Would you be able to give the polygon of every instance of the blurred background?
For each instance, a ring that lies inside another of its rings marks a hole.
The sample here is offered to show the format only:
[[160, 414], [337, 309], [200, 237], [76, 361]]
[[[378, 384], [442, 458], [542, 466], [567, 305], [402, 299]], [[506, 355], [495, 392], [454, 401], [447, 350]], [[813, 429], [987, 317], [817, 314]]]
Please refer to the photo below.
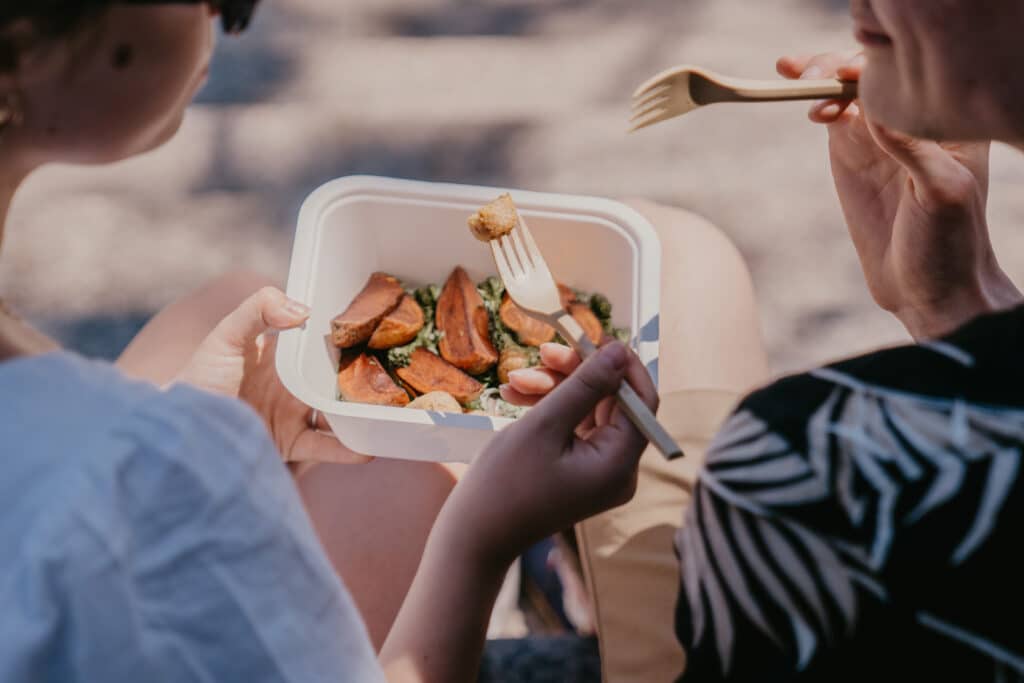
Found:
[[[265, 0], [252, 30], [240, 39], [223, 39], [209, 83], [175, 141], [158, 152], [109, 169], [48, 169], [34, 177], [16, 201], [0, 266], [0, 287], [15, 307], [71, 347], [90, 355], [113, 358], [154, 312], [201, 283], [230, 269], [249, 268], [285, 279], [297, 211], [307, 193], [334, 177], [362, 173], [624, 198], [641, 196], [690, 209], [713, 220], [736, 242], [752, 269], [774, 372], [786, 372], [906, 339], [901, 327], [871, 304], [847, 236], [829, 176], [824, 131], [806, 121], [804, 103], [712, 108], [631, 136], [626, 133], [630, 94], [636, 85], [657, 71], [680, 62], [697, 63], [735, 76], [772, 77], [778, 55], [853, 47], [846, 0], [350, 0]], [[1003, 266], [1020, 282], [1024, 267], [1024, 158], [1000, 147], [995, 153], [991, 222]]]

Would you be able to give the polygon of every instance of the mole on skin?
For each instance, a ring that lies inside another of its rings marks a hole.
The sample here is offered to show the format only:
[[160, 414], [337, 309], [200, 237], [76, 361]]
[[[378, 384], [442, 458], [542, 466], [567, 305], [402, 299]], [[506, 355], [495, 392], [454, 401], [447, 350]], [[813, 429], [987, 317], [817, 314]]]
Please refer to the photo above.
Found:
[[115, 49], [112, 61], [112, 64], [115, 69], [120, 70], [127, 68], [133, 62], [134, 56], [134, 49], [132, 45], [126, 43], [120, 45]]

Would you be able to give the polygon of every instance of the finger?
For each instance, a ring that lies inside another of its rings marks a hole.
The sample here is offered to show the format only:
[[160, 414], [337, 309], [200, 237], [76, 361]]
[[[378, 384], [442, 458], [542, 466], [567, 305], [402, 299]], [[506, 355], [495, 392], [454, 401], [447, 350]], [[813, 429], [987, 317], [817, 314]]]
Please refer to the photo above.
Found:
[[310, 309], [303, 304], [290, 299], [281, 291], [272, 287], [264, 287], [248, 298], [216, 327], [212, 337], [235, 348], [246, 348], [255, 341], [258, 336], [268, 330], [284, 330], [301, 326], [309, 317]]
[[576, 428], [575, 433], [577, 437], [584, 440], [588, 439], [596, 428], [598, 424], [594, 413], [589, 414], [581, 424]]
[[866, 64], [866, 57], [861, 51], [845, 64], [839, 67], [836, 74], [840, 80], [849, 81], [860, 81], [863, 71]]
[[781, 75], [789, 79], [817, 80], [836, 77], [840, 69], [858, 63], [856, 59], [862, 52], [858, 49], [831, 52], [810, 56], [787, 56], [780, 59], [776, 65], [776, 69]]
[[809, 111], [809, 117], [812, 122], [824, 124], [831, 124], [837, 122], [853, 103], [851, 100], [828, 100], [814, 104]]
[[287, 464], [292, 474], [293, 478], [297, 481], [301, 480], [317, 467], [318, 463], [312, 462], [295, 462]]
[[616, 405], [611, 414], [610, 422], [593, 430], [586, 440], [574, 444], [571, 455], [580, 455], [584, 457], [571, 457], [564, 463], [572, 469], [573, 481], [586, 487], [591, 493], [593, 500], [601, 507], [609, 507], [625, 503], [635, 493], [640, 459], [647, 446], [647, 440], [640, 431], [633, 426], [620, 408]]
[[288, 455], [289, 462], [304, 463], [310, 462], [346, 464], [365, 464], [372, 461], [373, 457], [358, 453], [347, 448], [331, 433], [306, 429], [297, 438], [291, 451]]
[[566, 376], [545, 368], [531, 368], [529, 369], [517, 370], [509, 373], [509, 384], [517, 391], [522, 394], [540, 396], [548, 394], [565, 379]]
[[776, 70], [778, 74], [788, 79], [797, 79], [806, 69], [814, 55], [808, 54], [803, 55], [790, 55], [781, 57], [776, 63]]
[[589, 445], [610, 460], [609, 466], [621, 468], [626, 471], [635, 467], [648, 443], [646, 437], [635, 427], [621, 408], [616, 405], [612, 411], [609, 422], [593, 431], [588, 441]]
[[540, 346], [540, 354], [541, 360], [544, 366], [554, 371], [563, 375], [570, 375], [580, 366], [581, 360], [578, 354], [573, 350], [567, 346], [551, 343], [547, 343]]
[[547, 397], [542, 404], [522, 419], [531, 422], [539, 431], [544, 432], [551, 438], [564, 438], [594, 410], [599, 402], [616, 391], [624, 377], [629, 361], [630, 352], [620, 343], [616, 342], [607, 345], [591, 356]]
[[[623, 451], [638, 458], [648, 443], [646, 438], [633, 424], [627, 415], [616, 402], [608, 401], [609, 412], [604, 423], [598, 422], [599, 427], [592, 435], [590, 442], [600, 451], [607, 453]], [[652, 378], [636, 354], [630, 353], [625, 370], [625, 379], [634, 389], [643, 402], [656, 414], [659, 406], [660, 400]]]
[[963, 166], [936, 142], [914, 138], [869, 121], [869, 129], [872, 136], [881, 148], [907, 169], [914, 183], [914, 188], [919, 200], [945, 206], [965, 204], [975, 189], [976, 182]]
[[630, 352], [628, 358], [625, 374], [625, 379], [649, 408], [656, 413], [660, 403], [660, 399], [654, 382], [649, 372], [640, 359], [635, 353]]
[[609, 423], [616, 405], [616, 398], [610, 397], [600, 401], [594, 414], [594, 427], [603, 426]]
[[510, 385], [506, 384], [499, 387], [499, 392], [503, 400], [513, 405], [523, 407], [531, 407], [537, 404], [544, 396], [525, 394], [520, 392]]

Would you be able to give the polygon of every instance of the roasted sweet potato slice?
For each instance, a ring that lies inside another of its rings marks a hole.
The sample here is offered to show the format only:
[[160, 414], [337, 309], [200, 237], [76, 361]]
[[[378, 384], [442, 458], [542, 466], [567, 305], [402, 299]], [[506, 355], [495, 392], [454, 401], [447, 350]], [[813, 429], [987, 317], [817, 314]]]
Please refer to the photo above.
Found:
[[398, 306], [405, 294], [399, 281], [392, 276], [382, 273], [374, 273], [346, 310], [332, 321], [332, 338], [335, 345], [340, 348], [345, 349], [365, 343], [372, 335], [382, 320]]
[[558, 288], [563, 308], [568, 309], [571, 304], [578, 301], [575, 291], [563, 284], [559, 283]]
[[593, 312], [588, 305], [580, 302], [576, 302], [569, 305], [568, 310], [574, 319], [580, 324], [587, 336], [595, 345], [600, 344], [604, 336], [604, 329], [600, 321]]
[[520, 348], [511, 347], [503, 350], [500, 354], [500, 358], [498, 366], [498, 379], [503, 384], [509, 383], [510, 379], [509, 374], [514, 371], [530, 368], [531, 366], [530, 358], [524, 349]]
[[449, 277], [437, 302], [436, 314], [436, 324], [442, 335], [439, 345], [441, 356], [454, 366], [473, 375], [479, 375], [492, 368], [498, 362], [498, 355], [489, 337], [489, 316], [479, 292], [463, 268], [457, 267]]
[[387, 315], [380, 323], [372, 335], [368, 343], [370, 349], [381, 350], [388, 349], [406, 344], [412, 341], [424, 326], [425, 319], [423, 310], [413, 297], [409, 295], [405, 295], [397, 308]]
[[351, 353], [343, 355], [338, 380], [340, 395], [347, 401], [397, 407], [405, 406], [411, 401], [408, 393], [396, 384], [388, 373], [375, 358], [364, 353], [359, 354]]
[[511, 300], [506, 293], [499, 309], [499, 315], [502, 322], [508, 329], [514, 332], [523, 346], [536, 346], [553, 341], [556, 333], [554, 328], [529, 316]]
[[595, 344], [599, 344], [603, 340], [604, 330], [600, 321], [587, 304], [579, 301], [574, 290], [563, 284], [557, 284], [564, 307], [581, 326], [588, 337]]
[[412, 353], [410, 364], [406, 367], [397, 369], [396, 373], [402, 381], [421, 395], [437, 391], [447, 392], [463, 405], [479, 397], [484, 388], [483, 385], [440, 357], [425, 349], [419, 348]]

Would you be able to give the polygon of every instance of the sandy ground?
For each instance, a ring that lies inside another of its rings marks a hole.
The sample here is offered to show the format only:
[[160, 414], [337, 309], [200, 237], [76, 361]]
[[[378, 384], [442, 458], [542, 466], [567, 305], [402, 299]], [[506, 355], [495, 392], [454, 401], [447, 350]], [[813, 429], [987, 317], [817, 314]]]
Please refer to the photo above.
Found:
[[[646, 76], [678, 62], [694, 62], [737, 75], [772, 76], [775, 57], [788, 51], [816, 51], [852, 45], [843, 0], [477, 0], [267, 0], [253, 31], [242, 40], [224, 40], [209, 84], [176, 140], [157, 153], [106, 169], [49, 169], [35, 176], [16, 201], [0, 266], [0, 289], [23, 311], [76, 349], [113, 357], [151, 313], [199, 283], [228, 269], [246, 266], [284, 278], [297, 209], [309, 191], [335, 176], [366, 173], [619, 197], [643, 196], [689, 208], [712, 219], [735, 240], [752, 268], [774, 371], [781, 373], [904, 339], [903, 330], [870, 302], [844, 228], [828, 172], [823, 131], [806, 122], [804, 104], [714, 108], [635, 136], [624, 134], [630, 91]], [[991, 220], [1004, 265], [1015, 276], [1024, 276], [1024, 212], [1024, 158], [1000, 148], [995, 155]]]

